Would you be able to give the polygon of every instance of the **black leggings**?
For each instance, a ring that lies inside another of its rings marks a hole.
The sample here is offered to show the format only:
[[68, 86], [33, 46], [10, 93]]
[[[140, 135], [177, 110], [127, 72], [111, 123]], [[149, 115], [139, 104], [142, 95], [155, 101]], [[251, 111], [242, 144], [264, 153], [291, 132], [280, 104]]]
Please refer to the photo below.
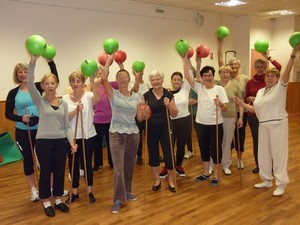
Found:
[[185, 146], [186, 145], [188, 136], [190, 136], [191, 128], [191, 116], [181, 118], [172, 120], [172, 127], [173, 141], [173, 145], [174, 147], [176, 142], [176, 149], [177, 147], [176, 154], [176, 166], [181, 166], [184, 158]]
[[[34, 172], [34, 168], [32, 151], [31, 150], [28, 132], [28, 130], [24, 130], [16, 128], [16, 133], [15, 131], [16, 136], [16, 140], [22, 149], [21, 151], [23, 158], [23, 169], [25, 176], [28, 176], [33, 174]], [[30, 130], [30, 134], [33, 148], [35, 147], [35, 141], [37, 130]]]
[[[92, 157], [93, 151], [95, 147], [95, 140], [96, 136], [88, 139], [84, 139], [85, 147], [86, 167], [87, 170], [85, 175], [87, 176], [88, 186], [92, 186], [93, 184], [93, 178], [92, 161]], [[84, 166], [84, 159], [83, 150], [82, 139], [76, 139], [76, 142], [78, 146], [77, 152], [75, 154], [74, 163], [73, 180], [72, 187], [74, 188], [78, 188], [79, 186], [79, 180], [80, 176], [79, 171], [79, 160], [82, 165], [80, 166]], [[69, 147], [68, 151], [69, 165], [69, 169], [71, 172], [71, 168], [73, 155], [71, 155], [71, 151]]]

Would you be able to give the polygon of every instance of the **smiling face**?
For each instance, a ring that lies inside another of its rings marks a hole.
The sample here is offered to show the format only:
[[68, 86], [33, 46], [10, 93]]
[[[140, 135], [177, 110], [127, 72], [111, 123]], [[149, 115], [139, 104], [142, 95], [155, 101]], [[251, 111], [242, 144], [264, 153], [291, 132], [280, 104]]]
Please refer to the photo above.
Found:
[[237, 74], [239, 70], [240, 66], [240, 61], [236, 58], [232, 58], [229, 62], [229, 64], [228, 64], [232, 70], [231, 73], [232, 74]]
[[157, 89], [162, 87], [163, 82], [163, 78], [162, 80], [161, 76], [157, 75], [153, 76], [151, 76], [150, 79], [150, 83], [153, 88], [153, 89]]
[[27, 82], [27, 69], [21, 68], [17, 70], [16, 77], [19, 83], [23, 83]]
[[230, 79], [231, 68], [228, 66], [223, 66], [219, 68], [219, 74], [221, 81], [226, 82], [228, 82]]
[[260, 76], [264, 75], [265, 71], [267, 67], [267, 63], [263, 60], [260, 59], [255, 61], [255, 65], [253, 66], [255, 66], [256, 74]]
[[182, 73], [176, 72], [172, 74], [171, 79], [171, 83], [174, 90], [177, 90], [181, 88], [183, 82], [183, 78], [181, 74]]
[[119, 88], [124, 87], [126, 87], [127, 88], [130, 81], [130, 77], [129, 73], [125, 70], [119, 70], [121, 71], [117, 72], [116, 79], [117, 84], [118, 82]]

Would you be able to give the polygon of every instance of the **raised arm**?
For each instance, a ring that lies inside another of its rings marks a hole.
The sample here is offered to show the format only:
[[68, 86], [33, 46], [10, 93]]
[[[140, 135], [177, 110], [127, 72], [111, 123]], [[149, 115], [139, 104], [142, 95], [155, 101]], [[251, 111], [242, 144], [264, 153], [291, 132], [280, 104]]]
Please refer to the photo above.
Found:
[[261, 53], [264, 58], [272, 63], [272, 64], [277, 70], [281, 71], [282, 66], [280, 66], [282, 65], [270, 56], [269, 55], [267, 52], [263, 52], [265, 53]]
[[195, 86], [195, 81], [193, 76], [190, 76], [190, 69], [192, 72], [192, 66], [191, 61], [188, 57], [187, 59], [187, 55], [183, 55], [182, 57], [181, 55], [183, 63], [184, 75], [185, 79], [188, 81], [192, 88], [196, 87]]
[[111, 85], [108, 80], [109, 68], [110, 65], [113, 60], [113, 54], [111, 55], [109, 55], [105, 65], [102, 72], [102, 83], [106, 91], [108, 97], [111, 98], [113, 94], [113, 89]]
[[219, 67], [223, 66], [225, 65], [223, 59], [223, 43], [224, 39], [218, 39], [218, 61]]
[[132, 86], [131, 91], [138, 93], [139, 89], [139, 85], [141, 81], [141, 78], [143, 74], [143, 71], [137, 72], [133, 69], [132, 69], [134, 77], [135, 77], [135, 79], [133, 87]]
[[294, 64], [294, 60], [296, 56], [296, 53], [300, 51], [300, 44], [295, 48], [293, 49], [289, 60], [285, 70], [281, 78], [281, 81], [285, 84], [287, 84], [289, 82], [290, 76], [291, 71]]
[[95, 73], [95, 76], [91, 76], [90, 79], [91, 90], [93, 93], [93, 105], [97, 104], [97, 103], [100, 99], [100, 95], [98, 89], [97, 90], [97, 85], [94, 81], [96, 75]]
[[35, 84], [34, 83], [35, 76], [34, 73], [36, 64], [36, 60], [37, 60], [39, 56], [35, 56], [31, 55], [31, 59], [28, 68], [27, 80], [28, 88], [29, 92], [35, 104], [38, 105], [39, 102], [41, 98], [40, 92], [38, 90]]

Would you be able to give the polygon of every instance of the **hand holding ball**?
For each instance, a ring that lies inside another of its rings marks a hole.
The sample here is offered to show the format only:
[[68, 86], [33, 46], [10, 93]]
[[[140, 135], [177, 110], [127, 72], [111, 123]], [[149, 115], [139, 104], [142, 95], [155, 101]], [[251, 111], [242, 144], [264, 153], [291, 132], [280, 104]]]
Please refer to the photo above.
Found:
[[133, 63], [132, 68], [135, 70], [133, 71], [139, 72], [143, 71], [145, 67], [145, 63], [141, 60], [138, 60]]
[[[105, 66], [106, 62], [108, 58], [108, 54], [105, 52], [101, 53], [98, 57], [98, 62], [101, 64], [99, 65]], [[111, 61], [110, 65], [114, 62], [112, 61]]]
[[189, 47], [187, 54], [187, 58], [191, 58], [194, 54], [194, 51], [192, 47]]
[[289, 39], [289, 44], [290, 44], [292, 48], [296, 48], [300, 43], [300, 32], [297, 32], [293, 33], [291, 37]]
[[257, 52], [263, 53], [267, 52], [268, 48], [269, 48], [269, 44], [267, 40], [263, 39], [259, 39], [254, 43], [254, 47]]
[[119, 63], [123, 63], [127, 58], [127, 56], [125, 52], [121, 50], [117, 50], [119, 51], [115, 52], [114, 57], [115, 62]]
[[189, 44], [186, 40], [182, 39], [181, 39], [177, 41], [175, 45], [176, 51], [177, 51], [179, 55], [184, 55], [188, 52], [189, 48]]
[[55, 47], [51, 44], [47, 43], [46, 46], [45, 50], [42, 56], [46, 59], [51, 60], [55, 57], [56, 53], [56, 51]]
[[225, 26], [221, 26], [217, 28], [216, 31], [216, 35], [218, 39], [222, 39], [228, 36], [229, 34], [229, 29]]
[[207, 46], [203, 44], [204, 45], [200, 45], [196, 50], [196, 54], [198, 58], [205, 58], [209, 55], [210, 51], [210, 50]]
[[32, 35], [26, 39], [26, 47], [28, 52], [32, 55], [37, 56], [41, 56], [45, 51], [46, 45], [46, 41], [42, 36], [38, 35]]
[[108, 38], [110, 39], [106, 39], [103, 44], [104, 49], [106, 53], [110, 55], [118, 50], [119, 46], [119, 44], [117, 40], [113, 38]]
[[90, 77], [94, 75], [98, 68], [97, 62], [93, 60], [84, 60], [81, 65], [81, 70], [84, 76]]

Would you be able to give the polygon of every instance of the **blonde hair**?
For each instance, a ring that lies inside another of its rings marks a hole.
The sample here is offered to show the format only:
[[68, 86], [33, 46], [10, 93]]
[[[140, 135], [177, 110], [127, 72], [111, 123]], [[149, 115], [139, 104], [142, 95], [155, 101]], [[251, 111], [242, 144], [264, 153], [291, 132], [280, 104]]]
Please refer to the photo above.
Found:
[[85, 84], [86, 79], [86, 75], [85, 77], [80, 70], [79, 70], [72, 72], [69, 76], [69, 81], [70, 85], [72, 81], [73, 81], [77, 78], [81, 80], [83, 84], [84, 82]]
[[223, 71], [227, 71], [231, 72], [232, 70], [230, 66], [226, 65], [227, 66], [221, 66], [219, 69], [219, 74]]
[[17, 77], [18, 70], [22, 69], [28, 71], [28, 64], [24, 63], [20, 63], [16, 64], [16, 65], [14, 69], [13, 76], [13, 81], [17, 84], [21, 83], [20, 82]]
[[59, 83], [56, 75], [49, 73], [48, 73], [44, 75], [41, 80], [41, 84], [44, 84], [45, 80], [49, 78], [53, 78], [58, 85]]
[[274, 68], [268, 68], [267, 70], [266, 68], [265, 74], [271, 73], [275, 74], [277, 78], [280, 78], [280, 73], [278, 69]]

